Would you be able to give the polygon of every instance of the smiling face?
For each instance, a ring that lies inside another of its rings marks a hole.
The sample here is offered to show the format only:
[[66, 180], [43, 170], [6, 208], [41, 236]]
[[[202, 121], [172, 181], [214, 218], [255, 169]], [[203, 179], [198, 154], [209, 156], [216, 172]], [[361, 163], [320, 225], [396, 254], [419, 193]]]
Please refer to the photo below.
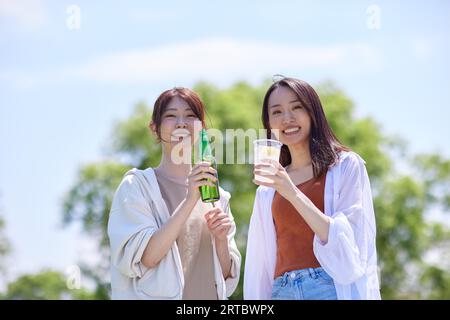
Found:
[[[178, 96], [174, 96], [167, 105], [161, 116], [160, 133], [161, 140], [163, 144], [167, 144], [169, 146], [179, 143], [186, 139], [190, 138], [193, 144], [194, 130], [196, 121], [200, 122], [200, 120], [193, 111], [187, 102]], [[201, 130], [201, 124], [197, 123], [200, 128]]]
[[279, 141], [288, 146], [293, 146], [299, 144], [308, 144], [311, 126], [311, 118], [306, 108], [302, 104], [293, 90], [284, 86], [280, 86], [271, 92], [268, 101], [268, 116], [270, 128], [276, 136]]
[[206, 127], [204, 122], [205, 114], [204, 106], [199, 96], [193, 91], [187, 88], [176, 87], [165, 91], [156, 99], [153, 109], [152, 118], [150, 125], [151, 130], [156, 137], [158, 142], [162, 142], [163, 150], [170, 151], [176, 145], [182, 141], [186, 148], [194, 143], [194, 139], [197, 135], [196, 131], [200, 131], [202, 127]]

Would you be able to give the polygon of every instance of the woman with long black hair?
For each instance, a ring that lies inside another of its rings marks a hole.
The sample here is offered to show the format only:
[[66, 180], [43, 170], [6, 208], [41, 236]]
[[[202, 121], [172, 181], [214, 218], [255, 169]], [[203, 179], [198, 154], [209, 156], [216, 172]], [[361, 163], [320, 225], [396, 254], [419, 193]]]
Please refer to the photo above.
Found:
[[[318, 95], [308, 83], [294, 78], [284, 78], [274, 83], [268, 90], [263, 101], [262, 119], [268, 138], [275, 138], [283, 144], [279, 162], [275, 161], [254, 165], [255, 183], [260, 186], [257, 191], [248, 236], [244, 282], [244, 299], [380, 299], [375, 237], [376, 228], [370, 184], [364, 161], [360, 156], [339, 142], [328, 123]], [[273, 182], [258, 181], [258, 176], [264, 175]]]

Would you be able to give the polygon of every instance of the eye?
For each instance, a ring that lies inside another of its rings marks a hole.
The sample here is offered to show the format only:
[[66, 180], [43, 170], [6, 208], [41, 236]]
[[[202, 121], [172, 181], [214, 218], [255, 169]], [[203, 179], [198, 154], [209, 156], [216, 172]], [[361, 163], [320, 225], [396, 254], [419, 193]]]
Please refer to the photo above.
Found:
[[188, 117], [191, 118], [197, 118], [197, 116], [193, 114], [189, 114]]
[[299, 105], [296, 106], [295, 105], [293, 109], [303, 109], [303, 106]]
[[165, 114], [165, 118], [171, 118], [176, 116], [172, 114], [167, 114], [166, 116]]
[[278, 110], [276, 110], [272, 112], [272, 115], [280, 114], [281, 112]]

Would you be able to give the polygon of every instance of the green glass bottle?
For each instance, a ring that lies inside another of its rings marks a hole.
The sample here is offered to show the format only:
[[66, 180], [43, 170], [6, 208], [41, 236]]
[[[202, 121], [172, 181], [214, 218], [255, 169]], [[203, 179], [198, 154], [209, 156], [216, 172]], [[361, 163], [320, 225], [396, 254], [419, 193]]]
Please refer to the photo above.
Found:
[[[199, 151], [200, 152], [199, 159], [203, 161], [209, 162], [214, 169], [217, 170], [217, 164], [215, 159], [212, 154], [211, 148], [208, 137], [206, 129], [202, 129], [200, 136], [200, 140]], [[212, 202], [213, 204], [220, 199], [219, 188], [218, 180], [216, 181], [214, 186], [203, 186], [199, 187], [202, 201], [208, 203]]]

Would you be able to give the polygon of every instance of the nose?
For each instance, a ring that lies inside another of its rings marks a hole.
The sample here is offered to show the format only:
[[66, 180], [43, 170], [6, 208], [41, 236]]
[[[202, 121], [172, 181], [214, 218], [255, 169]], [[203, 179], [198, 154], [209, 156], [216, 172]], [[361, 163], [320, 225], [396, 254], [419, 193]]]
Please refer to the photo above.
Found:
[[289, 111], [288, 111], [284, 113], [283, 118], [283, 124], [287, 124], [293, 121], [294, 119], [291, 112]]
[[176, 128], [179, 129], [185, 128], [187, 127], [186, 122], [183, 117], [181, 117], [177, 119]]

